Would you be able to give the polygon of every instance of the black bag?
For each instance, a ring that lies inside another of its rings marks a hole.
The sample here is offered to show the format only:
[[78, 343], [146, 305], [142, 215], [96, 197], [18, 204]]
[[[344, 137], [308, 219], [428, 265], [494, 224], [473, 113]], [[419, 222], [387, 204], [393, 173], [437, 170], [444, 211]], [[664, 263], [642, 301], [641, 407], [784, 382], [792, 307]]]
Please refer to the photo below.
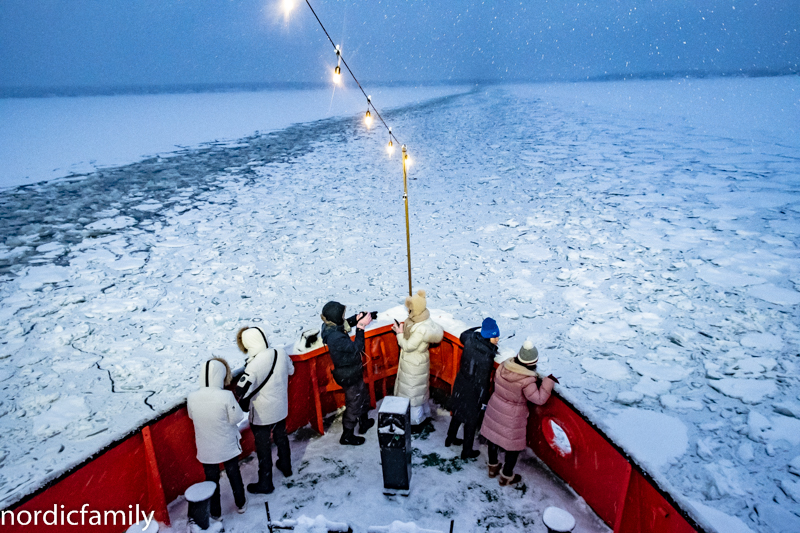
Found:
[[272, 366], [269, 373], [264, 381], [254, 390], [249, 395], [247, 393], [250, 383], [248, 379], [248, 374], [244, 373], [240, 378], [234, 391], [234, 395], [242, 411], [249, 412], [250, 408], [251, 399], [264, 387], [271, 377], [274, 371], [276, 365], [278, 354], [275, 349], [271, 349], [274, 353]]

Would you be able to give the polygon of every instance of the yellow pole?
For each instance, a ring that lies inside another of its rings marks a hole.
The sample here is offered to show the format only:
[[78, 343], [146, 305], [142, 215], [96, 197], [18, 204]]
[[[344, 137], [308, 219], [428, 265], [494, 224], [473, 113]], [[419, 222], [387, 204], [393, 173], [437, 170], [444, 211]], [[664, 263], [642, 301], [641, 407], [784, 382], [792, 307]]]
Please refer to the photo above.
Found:
[[407, 177], [407, 168], [406, 164], [407, 154], [406, 146], [404, 144], [402, 147], [403, 173], [404, 189], [405, 213], [407, 242], [408, 276], [409, 296], [412, 296], [411, 258], [410, 237], [409, 217], [408, 210], [408, 200]]

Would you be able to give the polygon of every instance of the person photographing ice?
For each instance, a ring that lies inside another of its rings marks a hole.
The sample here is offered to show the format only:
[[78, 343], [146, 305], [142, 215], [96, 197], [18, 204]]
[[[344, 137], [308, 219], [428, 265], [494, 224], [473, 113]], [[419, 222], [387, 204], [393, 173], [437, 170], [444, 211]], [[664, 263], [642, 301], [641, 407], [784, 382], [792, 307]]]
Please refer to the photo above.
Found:
[[[332, 374], [336, 383], [343, 388], [345, 396], [345, 409], [342, 419], [343, 433], [339, 443], [345, 445], [363, 445], [366, 438], [355, 435], [356, 425], [362, 435], [376, 422], [368, 417], [368, 412], [371, 407], [369, 394], [363, 378], [363, 370], [362, 355], [365, 349], [364, 329], [371, 323], [374, 314], [361, 312], [347, 319], [345, 317], [346, 307], [339, 302], [329, 301], [322, 309], [321, 318], [323, 322], [321, 338], [328, 347], [333, 366]], [[355, 338], [351, 340], [349, 332], [354, 325], [356, 329]]]
[[426, 306], [426, 292], [420, 289], [416, 295], [407, 297], [405, 303], [409, 317], [402, 323], [396, 323], [391, 327], [396, 334], [400, 351], [398, 369], [394, 390], [395, 396], [408, 398], [410, 402], [412, 426], [418, 427], [430, 417], [429, 394], [430, 359], [429, 344], [441, 342], [443, 335], [443, 329], [431, 319], [429, 311]]
[[236, 386], [236, 396], [249, 412], [249, 422], [254, 436], [256, 453], [258, 460], [258, 481], [247, 485], [247, 491], [257, 494], [271, 494], [274, 490], [272, 471], [273, 465], [271, 439], [274, 437], [278, 453], [277, 467], [286, 478], [292, 475], [290, 443], [286, 431], [286, 419], [288, 415], [288, 386], [289, 376], [294, 374], [294, 366], [291, 359], [282, 348], [270, 348], [264, 331], [258, 327], [244, 327], [237, 334], [237, 345], [247, 356], [245, 369]]
[[[517, 485], [521, 480], [521, 475], [513, 473], [519, 454], [527, 447], [527, 422], [529, 414], [528, 400], [537, 405], [544, 405], [550, 396], [557, 379], [551, 375], [542, 379], [537, 372], [538, 350], [530, 340], [526, 340], [516, 356], [503, 362], [496, 372], [494, 381], [495, 387], [487, 406], [480, 432], [488, 441], [488, 476], [493, 478], [500, 474], [499, 485]], [[501, 450], [505, 450], [505, 465], [499, 464], [499, 454]]]
[[[453, 386], [451, 399], [452, 417], [445, 442], [446, 447], [456, 444], [463, 444], [461, 458], [465, 460], [477, 458], [481, 451], [473, 449], [474, 440], [483, 407], [489, 398], [491, 374], [494, 368], [494, 360], [497, 353], [500, 332], [496, 321], [490, 317], [483, 319], [482, 326], [468, 329], [459, 336], [463, 349], [459, 369]], [[463, 440], [457, 438], [459, 427], [463, 424]]]

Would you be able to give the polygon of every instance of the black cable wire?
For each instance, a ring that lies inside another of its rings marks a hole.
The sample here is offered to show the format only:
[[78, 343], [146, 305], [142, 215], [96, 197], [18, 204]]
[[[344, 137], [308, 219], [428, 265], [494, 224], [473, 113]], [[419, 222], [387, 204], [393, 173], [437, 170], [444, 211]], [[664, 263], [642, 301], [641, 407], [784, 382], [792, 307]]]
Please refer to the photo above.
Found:
[[386, 129], [388, 130], [390, 137], [394, 139], [396, 143], [403, 145], [392, 132], [379, 112], [372, 102], [353, 72], [347, 64], [341, 53], [337, 48], [333, 40], [327, 31], [320, 19], [311, 5], [309, 0], [305, 0], [306, 3], [328, 39], [347, 70], [367, 100], [369, 110], [370, 106]]

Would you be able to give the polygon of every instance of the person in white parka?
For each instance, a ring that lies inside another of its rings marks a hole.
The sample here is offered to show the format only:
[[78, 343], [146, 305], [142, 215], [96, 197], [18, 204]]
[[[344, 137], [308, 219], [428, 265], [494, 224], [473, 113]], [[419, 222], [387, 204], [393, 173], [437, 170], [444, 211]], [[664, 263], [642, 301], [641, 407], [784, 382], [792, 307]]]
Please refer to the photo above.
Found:
[[247, 503], [242, 479], [239, 468], [238, 458], [242, 451], [238, 425], [245, 417], [232, 392], [224, 389], [231, 379], [231, 373], [227, 362], [218, 358], [212, 358], [201, 365], [199, 381], [200, 389], [189, 394], [187, 398], [187, 412], [194, 425], [198, 460], [203, 464], [206, 480], [214, 482], [217, 486], [211, 501], [211, 516], [219, 520], [221, 510], [219, 484], [220, 476], [219, 463], [224, 465], [234, 496], [235, 503], [240, 513], [244, 512]]
[[241, 351], [247, 354], [246, 367], [237, 384], [239, 396], [251, 396], [249, 415], [249, 421], [254, 436], [256, 452], [259, 465], [257, 482], [248, 484], [247, 489], [251, 493], [268, 494], [273, 492], [271, 438], [274, 438], [278, 452], [277, 466], [286, 478], [292, 475], [290, 446], [286, 430], [286, 419], [288, 415], [288, 377], [294, 373], [294, 367], [291, 359], [282, 348], [270, 348], [263, 330], [257, 327], [246, 327], [238, 331], [237, 343]]
[[441, 342], [443, 335], [443, 329], [430, 318], [430, 313], [426, 307], [426, 292], [420, 289], [417, 294], [406, 298], [405, 305], [409, 313], [404, 323], [393, 326], [400, 349], [399, 364], [394, 390], [394, 396], [409, 398], [411, 407], [411, 424], [418, 426], [430, 417], [429, 396], [429, 385], [430, 363], [429, 344]]

